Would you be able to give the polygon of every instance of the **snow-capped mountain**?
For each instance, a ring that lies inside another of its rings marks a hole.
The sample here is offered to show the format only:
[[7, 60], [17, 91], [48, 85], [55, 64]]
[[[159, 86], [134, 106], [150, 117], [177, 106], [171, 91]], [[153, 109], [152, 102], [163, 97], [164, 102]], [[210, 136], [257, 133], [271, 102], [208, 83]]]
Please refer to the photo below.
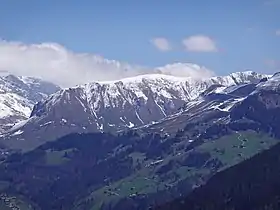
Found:
[[[158, 74], [153, 74], [143, 75], [116, 81], [102, 82], [94, 82], [72, 88], [63, 89], [48, 97], [47, 99], [40, 102], [35, 105], [30, 118], [25, 122], [15, 126], [6, 136], [11, 141], [5, 141], [10, 147], [14, 147], [22, 149], [38, 146], [44, 141], [52, 140], [69, 133], [76, 132], [114, 132], [155, 122], [171, 114], [175, 113], [187, 102], [196, 98], [203, 92], [213, 85], [230, 86], [246, 83], [254, 83], [267, 76], [253, 72], [248, 71], [244, 72], [235, 73], [225, 76], [198, 79], [187, 77], [183, 78]], [[12, 140], [26, 140], [28, 139], [28, 144], [23, 141], [16, 142]]]
[[[261, 79], [260, 82], [254, 83], [249, 83], [230, 86], [228, 87], [217, 84], [211, 86], [203, 92], [195, 99], [185, 103], [183, 107], [180, 110], [180, 112], [170, 115], [154, 123], [147, 124], [143, 126], [136, 128], [139, 131], [145, 133], [161, 133], [169, 136], [177, 134], [178, 130], [184, 129], [190, 125], [190, 128], [200, 124], [206, 124], [210, 125], [229, 122], [231, 110], [240, 103], [257, 90], [259, 85], [262, 84]], [[200, 134], [198, 132], [196, 135]]]
[[34, 104], [60, 89], [59, 87], [51, 83], [43, 81], [39, 79], [28, 77], [9, 75], [4, 76], [0, 76], [0, 132], [6, 130], [15, 124], [22, 120], [28, 119], [30, 115], [33, 108]]
[[230, 124], [235, 126], [235, 122], [240, 130], [242, 126], [244, 126], [244, 130], [253, 128], [255, 129], [261, 125], [268, 129], [274, 129], [275, 134], [278, 128], [270, 127], [272, 122], [279, 125], [277, 116], [279, 112], [280, 104], [279, 94], [280, 92], [280, 73], [276, 73], [276, 74], [265, 77], [256, 83], [241, 84], [227, 87], [217, 84], [213, 85], [203, 92], [194, 100], [188, 102], [182, 107], [180, 112], [169, 116], [160, 120], [155, 123], [152, 123], [136, 128], [139, 132], [146, 133], [161, 133], [169, 136], [177, 134], [178, 130], [191, 129], [195, 130], [195, 126], [203, 127], [203, 131], [197, 131], [191, 138], [197, 139], [200, 135], [204, 137], [203, 132], [207, 133], [207, 126], [224, 124]]

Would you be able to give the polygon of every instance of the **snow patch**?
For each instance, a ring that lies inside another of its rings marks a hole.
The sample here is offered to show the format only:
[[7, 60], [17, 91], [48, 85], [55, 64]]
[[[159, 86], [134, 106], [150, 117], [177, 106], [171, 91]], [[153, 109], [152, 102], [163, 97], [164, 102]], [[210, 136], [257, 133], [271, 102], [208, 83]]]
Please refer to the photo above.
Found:
[[139, 121], [143, 124], [144, 124], [143, 120], [141, 119], [137, 111], [135, 111], [137, 117]]
[[23, 120], [15, 124], [9, 131], [11, 132], [20, 128], [21, 127], [22, 127], [26, 124], [28, 124], [26, 123], [30, 120], [28, 118], [27, 120]]
[[162, 113], [165, 117], [167, 116], [163, 109], [156, 101], [155, 99], [155, 104], [158, 106]]
[[104, 131], [103, 130], [103, 124], [96, 123], [98, 130]]
[[131, 128], [135, 126], [132, 122], [129, 122], [129, 123], [128, 127]]
[[87, 111], [87, 109], [83, 102], [76, 96], [75, 97], [79, 102], [83, 108], [85, 113]]
[[13, 136], [14, 136], [22, 134], [24, 132], [21, 130], [19, 130], [10, 135]]
[[[219, 104], [211, 106], [211, 107], [208, 108], [210, 109], [215, 109], [225, 112], [229, 112], [233, 106], [237, 103], [242, 101], [246, 98], [248, 97], [243, 97], [241, 98], [233, 99], [233, 100], [231, 99], [227, 101], [219, 103]], [[220, 108], [220, 107], [224, 105], [224, 108]]]
[[53, 123], [53, 121], [48, 121], [50, 122], [47, 122], [39, 126], [41, 127], [49, 125]]
[[159, 164], [160, 163], [164, 161], [163, 159], [159, 160], [158, 160], [151, 163], [151, 165]]
[[120, 117], [120, 120], [125, 123], [126, 123], [124, 119], [122, 118], [124, 117]]
[[67, 120], [66, 119], [62, 119], [60, 120], [64, 123], [67, 123]]

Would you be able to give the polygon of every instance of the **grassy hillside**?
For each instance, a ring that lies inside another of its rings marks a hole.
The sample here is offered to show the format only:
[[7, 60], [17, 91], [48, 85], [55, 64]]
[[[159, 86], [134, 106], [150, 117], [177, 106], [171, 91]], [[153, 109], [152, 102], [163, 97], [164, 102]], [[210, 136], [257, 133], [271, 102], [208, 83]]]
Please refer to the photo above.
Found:
[[[134, 205], [140, 197], [145, 197], [150, 195], [155, 198], [153, 202], [161, 202], [163, 197], [168, 199], [190, 192], [193, 188], [202, 184], [212, 175], [219, 171], [227, 168], [253, 156], [265, 149], [268, 149], [279, 141], [261, 133], [257, 133], [253, 131], [246, 131], [244, 132], [237, 132], [233, 134], [224, 136], [213, 141], [208, 141], [192, 150], [186, 151], [183, 149], [176, 151], [178, 145], [174, 145], [174, 153], [168, 155], [164, 158], [151, 163], [149, 160], [142, 162], [143, 167], [130, 176], [92, 192], [91, 195], [82, 200], [88, 206], [92, 205], [92, 209], [98, 209], [105, 204], [111, 203], [115, 203], [121, 199], [127, 200], [129, 197], [128, 203]], [[146, 208], [149, 204], [145, 200], [141, 200], [141, 207]], [[117, 203], [115, 209], [121, 209]], [[183, 183], [185, 187], [181, 188], [179, 187]], [[161, 196], [156, 196], [157, 194]]]
[[219, 172], [209, 180], [206, 184], [195, 190], [188, 196], [185, 198], [177, 199], [172, 202], [166, 204], [158, 207], [157, 209], [164, 210], [171, 210], [175, 209], [179, 210], [188, 209], [213, 210], [241, 210], [245, 209], [250, 210], [278, 210], [280, 205], [280, 189], [279, 191], [280, 181], [279, 177], [280, 171], [280, 144], [279, 144], [237, 165], [233, 166], [226, 170]]
[[252, 130], [242, 131], [228, 131], [225, 135], [217, 136], [200, 141], [193, 141], [183, 134], [169, 137], [152, 134], [140, 136], [135, 132], [130, 132], [117, 136], [104, 133], [88, 134], [74, 134], [66, 136], [56, 141], [47, 143], [32, 151], [24, 154], [14, 154], [0, 164], [0, 184], [0, 192], [27, 198], [38, 205], [42, 210], [57, 209], [117, 209], [129, 209], [138, 208], [143, 209], [155, 204], [164, 202], [189, 193], [194, 188], [204, 183], [217, 172], [236, 164], [276, 144], [278, 140], [270, 137], [266, 134]]

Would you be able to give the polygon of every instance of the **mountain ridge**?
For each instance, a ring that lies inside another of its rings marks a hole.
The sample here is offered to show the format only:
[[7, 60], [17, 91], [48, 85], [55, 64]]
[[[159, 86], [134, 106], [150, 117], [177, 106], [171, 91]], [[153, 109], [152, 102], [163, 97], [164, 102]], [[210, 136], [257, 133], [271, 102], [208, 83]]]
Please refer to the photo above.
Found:
[[[189, 77], [184, 78], [158, 74], [154, 75], [148, 74], [111, 82], [94, 82], [69, 88], [63, 89], [51, 95], [45, 100], [41, 101], [35, 105], [32, 111], [31, 116], [22, 126], [18, 126], [9, 133], [6, 134], [5, 138], [11, 141], [3, 141], [9, 144], [14, 142], [20, 140], [28, 139], [30, 142], [34, 141], [34, 146], [39, 146], [43, 136], [48, 136], [49, 140], [55, 139], [64, 135], [75, 132], [79, 133], [96, 132], [115, 132], [140, 126], [157, 121], [177, 112], [187, 102], [192, 100], [200, 95], [204, 91], [214, 84], [219, 84], [227, 87], [238, 84], [251, 83], [257, 83], [261, 79], [269, 76], [260, 74], [250, 71], [231, 74], [230, 76], [194, 79]], [[25, 141], [21, 141], [20, 147], [24, 147]]]

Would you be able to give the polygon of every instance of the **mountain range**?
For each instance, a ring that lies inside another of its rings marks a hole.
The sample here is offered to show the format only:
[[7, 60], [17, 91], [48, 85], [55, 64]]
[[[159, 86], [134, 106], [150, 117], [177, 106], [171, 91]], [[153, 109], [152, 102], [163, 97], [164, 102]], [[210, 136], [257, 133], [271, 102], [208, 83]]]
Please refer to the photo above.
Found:
[[75, 210], [98, 209], [121, 209], [146, 209], [156, 206], [168, 207], [165, 202], [175, 200], [171, 205], [176, 205], [179, 197], [190, 195], [201, 186], [211, 182], [211, 178], [242, 163], [279, 143], [280, 135], [278, 127], [280, 116], [279, 108], [280, 104], [279, 90], [280, 78], [279, 72], [271, 76], [247, 71], [232, 74], [228, 76], [204, 79], [184, 78], [155, 74], [139, 76], [111, 82], [96, 82], [65, 89], [61, 89], [35, 104], [28, 119], [15, 125], [1, 136], [2, 151], [0, 167], [0, 197], [9, 200], [8, 204], [19, 206], [25, 204], [30, 209], [71, 209]]
[[94, 82], [70, 88], [62, 89], [35, 104], [30, 116], [27, 120], [16, 125], [10, 130], [3, 135], [4, 142], [0, 140], [7, 148], [26, 150], [33, 149], [46, 141], [54, 140], [67, 134], [72, 133], [105, 132], [114, 133], [129, 129], [154, 123], [160, 120], [178, 112], [182, 107], [187, 106], [187, 102], [192, 101], [198, 97], [205, 91], [218, 85], [220, 88], [258, 82], [261, 79], [268, 76], [250, 71], [244, 72], [233, 73], [228, 76], [224, 76], [198, 79], [196, 78], [185, 77], [185, 78], [159, 74], [153, 74], [143, 75], [116, 81], [104, 82]]

